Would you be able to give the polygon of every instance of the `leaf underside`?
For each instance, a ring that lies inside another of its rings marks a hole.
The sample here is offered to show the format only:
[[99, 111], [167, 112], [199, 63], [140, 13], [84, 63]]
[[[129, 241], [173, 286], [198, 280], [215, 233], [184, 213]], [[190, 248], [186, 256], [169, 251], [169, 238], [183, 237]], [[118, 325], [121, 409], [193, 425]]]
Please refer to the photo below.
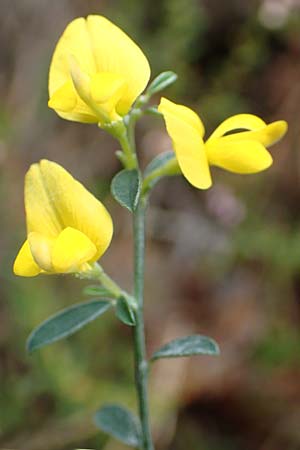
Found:
[[193, 335], [185, 337], [176, 339], [165, 345], [158, 350], [153, 355], [151, 359], [154, 360], [162, 358], [185, 357], [195, 355], [217, 355], [220, 353], [218, 345], [214, 340], [208, 337], [200, 335]]

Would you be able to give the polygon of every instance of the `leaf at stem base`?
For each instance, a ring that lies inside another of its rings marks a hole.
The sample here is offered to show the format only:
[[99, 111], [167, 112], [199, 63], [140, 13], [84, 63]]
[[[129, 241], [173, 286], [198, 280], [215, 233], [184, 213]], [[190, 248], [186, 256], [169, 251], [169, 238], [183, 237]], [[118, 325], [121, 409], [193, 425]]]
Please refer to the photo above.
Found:
[[138, 418], [125, 408], [118, 405], [106, 405], [97, 411], [94, 416], [94, 421], [97, 427], [106, 433], [114, 437], [125, 444], [134, 447], [139, 447], [141, 442], [141, 427]]

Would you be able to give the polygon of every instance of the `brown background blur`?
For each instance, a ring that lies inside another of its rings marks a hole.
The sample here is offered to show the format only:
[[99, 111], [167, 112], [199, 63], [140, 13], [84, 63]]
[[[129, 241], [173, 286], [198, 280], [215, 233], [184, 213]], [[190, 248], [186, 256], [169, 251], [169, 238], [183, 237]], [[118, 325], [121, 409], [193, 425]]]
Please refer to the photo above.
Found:
[[[150, 352], [172, 338], [192, 333], [208, 334], [218, 341], [222, 352], [220, 358], [204, 357], [186, 358], [156, 363], [151, 375], [152, 421], [158, 450], [300, 450], [300, 158], [299, 139], [300, 99], [300, 0], [160, 0], [116, 0], [112, 1], [72, 0], [0, 0], [0, 355], [0, 448], [22, 450], [67, 450], [78, 448], [114, 450], [125, 448], [96, 430], [91, 423], [91, 415], [103, 402], [121, 402], [135, 409], [130, 330], [109, 313], [73, 337], [28, 356], [25, 351], [25, 341], [30, 331], [50, 314], [83, 299], [81, 282], [70, 277], [39, 277], [35, 279], [23, 279], [12, 276], [12, 262], [26, 234], [23, 206], [23, 182], [25, 173], [31, 163], [45, 157], [60, 163], [104, 201], [113, 216], [115, 227], [114, 241], [102, 261], [104, 269], [130, 290], [132, 274], [131, 230], [129, 213], [121, 209], [109, 194], [110, 179], [121, 168], [114, 154], [118, 144], [96, 127], [61, 120], [47, 106], [47, 80], [49, 63], [56, 42], [68, 22], [76, 17], [96, 13], [106, 15], [138, 42], [150, 60], [153, 76], [164, 70], [173, 70], [179, 74], [179, 81], [164, 94], [173, 100], [185, 103], [199, 112], [209, 132], [227, 116], [241, 112], [255, 113], [268, 121], [285, 118], [289, 123], [289, 133], [281, 143], [271, 149], [275, 163], [268, 172], [250, 176], [240, 176], [213, 170], [214, 186], [207, 193], [195, 190], [181, 177], [165, 180], [155, 187], [148, 216], [146, 301], [147, 344]], [[169, 149], [170, 145], [161, 120], [147, 116], [138, 125], [138, 144], [141, 161], [145, 164], [161, 151]]]

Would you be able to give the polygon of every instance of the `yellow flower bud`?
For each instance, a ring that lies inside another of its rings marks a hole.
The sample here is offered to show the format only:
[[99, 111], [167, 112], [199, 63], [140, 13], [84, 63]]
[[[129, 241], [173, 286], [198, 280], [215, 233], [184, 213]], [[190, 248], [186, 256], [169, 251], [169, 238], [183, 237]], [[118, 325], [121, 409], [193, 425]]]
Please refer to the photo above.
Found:
[[102, 16], [91, 15], [86, 18], [77, 18], [68, 25], [58, 42], [51, 61], [49, 76], [49, 107], [54, 109], [60, 117], [74, 121], [90, 123], [99, 123], [100, 126], [121, 119], [128, 111], [138, 96], [143, 92], [150, 78], [150, 68], [147, 59], [139, 47], [118, 27]]
[[85, 273], [93, 263], [101, 257], [109, 245], [112, 237], [113, 227], [111, 218], [104, 205], [89, 192], [63, 168], [55, 163], [47, 160], [43, 160], [31, 166], [25, 177], [25, 205], [27, 225], [27, 239], [19, 251], [14, 264], [14, 274], [29, 277], [44, 273]]

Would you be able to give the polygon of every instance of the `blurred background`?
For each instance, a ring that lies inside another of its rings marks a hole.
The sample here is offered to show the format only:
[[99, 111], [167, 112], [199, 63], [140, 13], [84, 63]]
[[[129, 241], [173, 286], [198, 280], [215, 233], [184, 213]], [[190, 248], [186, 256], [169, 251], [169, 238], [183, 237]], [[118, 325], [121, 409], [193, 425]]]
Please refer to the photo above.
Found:
[[[0, 278], [0, 448], [20, 450], [68, 450], [76, 448], [120, 450], [124, 447], [96, 430], [91, 422], [92, 413], [103, 403], [119, 401], [135, 409], [130, 328], [122, 325], [111, 312], [72, 337], [29, 356], [25, 351], [25, 341], [31, 330], [51, 314], [85, 298], [80, 294], [83, 283], [71, 277], [41, 277], [26, 280], [12, 275], [12, 263], [25, 236], [23, 197], [24, 176], [30, 164], [44, 157], [60, 163], [104, 201], [114, 218], [115, 232], [113, 243], [102, 261], [104, 268], [126, 288], [131, 290], [132, 272], [131, 228], [129, 213], [119, 207], [109, 194], [110, 179], [120, 168], [114, 153], [119, 148], [115, 141], [96, 127], [63, 121], [47, 105], [47, 80], [49, 63], [56, 41], [70, 20], [93, 13], [106, 15], [138, 42], [151, 62], [153, 76], [165, 70], [173, 70], [179, 74], [179, 81], [164, 94], [173, 100], [185, 103], [199, 112], [209, 133], [226, 116], [242, 112], [254, 113], [269, 121], [285, 118], [289, 123], [289, 133], [283, 141], [272, 148], [275, 164], [265, 173], [249, 176], [239, 176], [213, 169], [214, 186], [208, 192], [194, 190], [181, 176], [163, 180], [155, 189], [148, 214], [146, 298], [147, 345], [150, 352], [173, 338], [194, 333], [206, 334], [218, 340], [222, 352], [220, 358], [204, 357], [184, 358], [156, 363], [151, 374], [152, 423], [158, 450], [300, 450], [300, 136], [300, 0], [162, 0], [155, 2], [148, 0], [1, 0], [0, 33]], [[137, 138], [143, 166], [160, 152], [171, 148], [161, 119], [146, 117], [138, 123]]]

